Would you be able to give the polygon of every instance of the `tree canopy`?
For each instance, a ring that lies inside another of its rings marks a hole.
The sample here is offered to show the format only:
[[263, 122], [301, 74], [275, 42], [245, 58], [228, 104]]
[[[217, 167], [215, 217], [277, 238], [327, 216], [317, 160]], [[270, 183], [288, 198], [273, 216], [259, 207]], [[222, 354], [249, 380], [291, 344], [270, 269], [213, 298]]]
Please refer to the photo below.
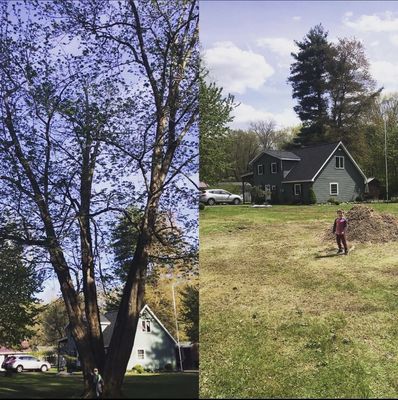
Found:
[[11, 242], [7, 241], [0, 241], [0, 296], [2, 300], [0, 303], [0, 345], [18, 348], [23, 340], [29, 339], [34, 333], [33, 327], [40, 309], [36, 295], [41, 289], [44, 275], [36, 270], [36, 265], [29, 253], [24, 252], [22, 247]]

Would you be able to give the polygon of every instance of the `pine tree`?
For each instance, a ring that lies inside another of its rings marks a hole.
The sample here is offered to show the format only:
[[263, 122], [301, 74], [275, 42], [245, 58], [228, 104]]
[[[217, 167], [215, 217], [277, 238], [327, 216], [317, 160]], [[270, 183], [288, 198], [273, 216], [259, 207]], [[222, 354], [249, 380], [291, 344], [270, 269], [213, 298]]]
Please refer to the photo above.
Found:
[[292, 85], [293, 89], [293, 98], [298, 100], [298, 104], [294, 108], [303, 124], [303, 126], [297, 138], [299, 144], [306, 145], [324, 141], [329, 123], [328, 110], [328, 65], [330, 64], [333, 54], [332, 46], [327, 40], [328, 34], [321, 24], [311, 29], [301, 42], [295, 41], [300, 50], [296, 53], [291, 53], [295, 61], [291, 66], [290, 73], [288, 80]]

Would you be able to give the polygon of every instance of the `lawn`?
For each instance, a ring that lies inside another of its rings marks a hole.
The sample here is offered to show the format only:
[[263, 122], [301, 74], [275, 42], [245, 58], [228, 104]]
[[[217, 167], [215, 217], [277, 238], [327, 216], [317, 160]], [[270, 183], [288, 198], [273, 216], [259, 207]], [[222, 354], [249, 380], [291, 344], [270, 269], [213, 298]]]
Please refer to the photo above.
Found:
[[[208, 207], [200, 213], [200, 264], [201, 284], [200, 299], [201, 355], [200, 396], [207, 398], [372, 398], [398, 397], [398, 243], [376, 244], [356, 244], [354, 251], [347, 256], [335, 256], [336, 244], [322, 242], [320, 237], [333, 222], [337, 206], [316, 205], [312, 206], [274, 206], [270, 208], [252, 208], [248, 206], [220, 206]], [[371, 204], [375, 210], [398, 214], [398, 204]], [[351, 206], [340, 205], [347, 211]]]
[[[26, 372], [21, 374], [13, 374], [9, 378], [0, 373], [0, 398], [12, 399], [23, 398], [31, 399], [38, 398], [79, 398], [82, 392], [82, 378], [81, 374], [69, 376], [57, 376], [55, 372], [49, 372], [45, 374], [32, 372]], [[198, 374], [192, 373], [170, 373], [168, 374], [151, 374], [133, 375], [131, 374], [126, 376], [123, 390], [124, 397], [130, 399], [154, 399], [181, 398], [185, 399], [192, 398], [198, 398]]]

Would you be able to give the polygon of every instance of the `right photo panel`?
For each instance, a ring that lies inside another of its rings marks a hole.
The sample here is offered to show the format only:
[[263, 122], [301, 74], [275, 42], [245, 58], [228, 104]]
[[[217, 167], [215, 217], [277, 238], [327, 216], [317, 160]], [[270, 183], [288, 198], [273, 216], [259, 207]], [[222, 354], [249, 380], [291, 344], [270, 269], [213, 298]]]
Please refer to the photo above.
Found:
[[398, 1], [201, 1], [200, 6], [201, 75], [200, 81], [200, 398], [398, 398]]

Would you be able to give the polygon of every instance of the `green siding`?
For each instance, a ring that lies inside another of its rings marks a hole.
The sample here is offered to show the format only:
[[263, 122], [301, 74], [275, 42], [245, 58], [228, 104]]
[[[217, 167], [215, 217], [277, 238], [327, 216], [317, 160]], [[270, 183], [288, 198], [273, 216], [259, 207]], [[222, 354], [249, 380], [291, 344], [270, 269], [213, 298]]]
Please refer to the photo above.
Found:
[[[344, 150], [339, 147], [335, 152], [321, 172], [318, 176], [313, 185], [313, 188], [317, 198], [317, 203], [322, 203], [327, 202], [331, 197], [339, 201], [354, 201], [359, 196], [364, 194], [365, 185], [364, 178], [360, 173]], [[335, 166], [335, 157], [340, 155], [344, 156], [344, 169], [337, 169]], [[338, 183], [339, 189], [339, 195], [330, 195], [330, 183], [334, 183]]]

